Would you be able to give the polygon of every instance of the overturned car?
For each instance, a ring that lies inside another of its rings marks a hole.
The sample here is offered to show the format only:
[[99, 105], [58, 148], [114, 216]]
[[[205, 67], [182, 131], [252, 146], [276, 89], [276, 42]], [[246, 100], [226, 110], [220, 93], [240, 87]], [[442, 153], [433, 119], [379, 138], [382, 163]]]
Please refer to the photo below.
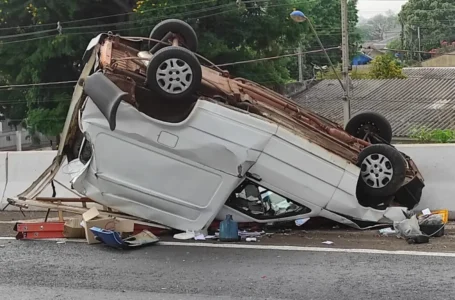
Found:
[[411, 209], [419, 203], [424, 185], [422, 176], [410, 157], [390, 145], [392, 134], [390, 124], [380, 115], [368, 112], [355, 115], [345, 129], [297, 105], [280, 94], [245, 79], [235, 78], [196, 53], [198, 42], [194, 29], [182, 21], [172, 19], [159, 23], [147, 38], [132, 38], [102, 33], [91, 41], [84, 56], [84, 68], [75, 90], [56, 159], [53, 164], [20, 198], [31, 199], [51, 180], [65, 157], [70, 162], [73, 188], [99, 203], [128, 214], [182, 230], [202, 230], [216, 218], [231, 214], [236, 221], [267, 223], [319, 216], [357, 227], [363, 224], [401, 220], [405, 209]]

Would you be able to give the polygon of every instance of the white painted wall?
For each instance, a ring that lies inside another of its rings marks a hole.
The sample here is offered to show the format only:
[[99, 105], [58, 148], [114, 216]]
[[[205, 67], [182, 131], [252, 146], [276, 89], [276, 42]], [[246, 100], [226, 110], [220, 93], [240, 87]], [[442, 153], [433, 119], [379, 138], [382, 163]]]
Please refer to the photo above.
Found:
[[455, 213], [455, 144], [410, 144], [406, 145], [402, 144], [400, 145], [395, 145], [397, 149], [408, 155], [413, 159], [423, 176], [425, 181], [425, 185], [421, 201], [418, 207], [420, 209], [428, 208], [433, 209], [450, 209], [448, 210]]
[[[0, 190], [2, 197], [0, 203], [0, 208], [3, 208], [7, 203], [7, 197], [14, 197], [26, 190], [51, 164], [56, 155], [57, 151], [25, 151], [21, 152], [0, 152]], [[57, 174], [55, 178], [69, 188], [69, 184], [70, 178], [69, 174], [64, 174], [67, 172], [66, 163]], [[73, 193], [56, 183], [56, 194], [60, 197], [76, 197]], [[52, 187], [49, 186], [39, 195], [43, 197], [52, 197]], [[8, 210], [16, 209], [9, 205]]]
[[[455, 144], [438, 144], [416, 145], [407, 145], [401, 144], [395, 146], [401, 151], [409, 155], [414, 160], [424, 177], [426, 186], [423, 191], [422, 199], [418, 209], [428, 208], [433, 209], [448, 209], [452, 212], [455, 212]], [[6, 198], [16, 196], [30, 186], [39, 176], [52, 162], [56, 154], [56, 151], [25, 151], [23, 152], [0, 152], [0, 208], [7, 204]], [[70, 188], [69, 182], [70, 177], [65, 163], [55, 178]], [[57, 196], [64, 197], [74, 197], [75, 195], [57, 184], [56, 185]], [[49, 197], [53, 194], [50, 186], [40, 195]]]

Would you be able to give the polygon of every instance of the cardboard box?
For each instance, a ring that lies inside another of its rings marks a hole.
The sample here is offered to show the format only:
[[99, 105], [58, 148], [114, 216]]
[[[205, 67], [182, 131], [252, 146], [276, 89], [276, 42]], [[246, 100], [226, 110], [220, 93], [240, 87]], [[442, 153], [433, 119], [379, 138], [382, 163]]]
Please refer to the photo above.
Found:
[[83, 221], [82, 217], [77, 217], [69, 219], [65, 222], [64, 227], [64, 231], [63, 233], [66, 238], [85, 238], [85, 230], [81, 225], [82, 219]]
[[112, 230], [118, 232], [122, 234], [126, 234], [133, 233], [134, 229], [134, 222], [129, 220], [121, 220], [110, 218], [102, 218], [98, 219], [94, 219], [87, 221], [81, 221], [84, 228], [85, 234], [88, 244], [95, 244], [100, 242], [95, 239], [95, 237], [89, 228], [96, 227], [108, 230]]
[[122, 235], [125, 234], [129, 234], [134, 232], [134, 222], [130, 220], [110, 218], [99, 218], [99, 212], [96, 207], [93, 207], [82, 215], [82, 220], [80, 224], [84, 229], [84, 233], [87, 240], [88, 244], [93, 244], [100, 243], [91, 232], [89, 228], [96, 227], [107, 230], [112, 230], [118, 232]]

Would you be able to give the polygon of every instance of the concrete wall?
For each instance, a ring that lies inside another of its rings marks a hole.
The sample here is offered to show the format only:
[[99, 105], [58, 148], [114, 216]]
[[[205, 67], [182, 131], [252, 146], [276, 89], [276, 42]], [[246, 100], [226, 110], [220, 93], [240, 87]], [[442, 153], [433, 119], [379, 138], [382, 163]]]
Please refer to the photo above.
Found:
[[[57, 151], [25, 151], [21, 152], [0, 152], [0, 190], [1, 194], [0, 205], [2, 209], [7, 203], [7, 198], [16, 196], [26, 190], [51, 164], [56, 155]], [[62, 183], [69, 188], [70, 175], [67, 172], [66, 162], [56, 176], [56, 180]], [[74, 198], [75, 194], [69, 191], [60, 185], [56, 183], [56, 193], [58, 197], [70, 197]], [[52, 197], [52, 187], [49, 186], [39, 195], [43, 197]], [[10, 206], [8, 209], [16, 209]]]
[[[455, 144], [429, 144], [425, 145], [417, 144], [413, 145], [405, 144], [397, 144], [396, 147], [413, 158], [424, 177], [426, 186], [424, 189], [421, 203], [418, 208], [445, 209], [455, 212]], [[0, 152], [0, 196], [2, 196], [0, 204], [0, 209], [4, 206], [8, 197], [13, 197], [24, 191], [51, 163], [56, 154], [56, 151], [25, 151], [23, 152]], [[55, 178], [70, 188], [69, 182], [70, 177], [65, 163]], [[73, 193], [56, 184], [57, 196], [64, 197], [75, 197]], [[48, 197], [52, 196], [52, 191], [50, 186], [40, 195]]]
[[450, 52], [450, 55], [446, 55], [442, 54], [443, 55], [439, 56], [423, 61], [421, 64], [422, 67], [455, 67], [455, 52]]
[[422, 144], [406, 145], [402, 144], [396, 146], [399, 150], [408, 155], [414, 160], [424, 178], [426, 187], [423, 190], [422, 200], [418, 208], [421, 209], [427, 208], [434, 209], [448, 209], [452, 212], [455, 212], [455, 144]]

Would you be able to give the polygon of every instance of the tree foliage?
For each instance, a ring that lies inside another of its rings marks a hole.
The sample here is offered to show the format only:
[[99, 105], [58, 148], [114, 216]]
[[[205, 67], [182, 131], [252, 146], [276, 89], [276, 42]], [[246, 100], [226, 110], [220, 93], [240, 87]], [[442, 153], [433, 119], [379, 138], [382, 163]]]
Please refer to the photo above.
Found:
[[384, 14], [380, 14], [376, 15], [369, 19], [364, 20], [363, 22], [359, 23], [358, 27], [361, 35], [361, 37], [364, 41], [377, 40], [381, 40], [385, 39], [388, 33], [399, 28], [398, 16], [391, 11], [389, 11]]
[[455, 2], [450, 0], [410, 0], [402, 6], [402, 10], [399, 14], [400, 21], [403, 23], [405, 31], [404, 33], [405, 39], [405, 48], [409, 50], [417, 50], [417, 28], [420, 27], [421, 43], [422, 50], [428, 51], [434, 48], [440, 47], [442, 41], [448, 41], [449, 43], [455, 40], [455, 33], [453, 25], [455, 18]]
[[392, 79], [396, 78], [399, 79], [406, 78], [402, 71], [402, 69], [399, 65], [395, 58], [391, 54], [384, 55], [378, 56], [371, 62], [370, 76], [374, 79]]
[[[0, 41], [0, 84], [25, 84], [45, 82], [70, 81], [75, 80], [78, 76], [78, 71], [75, 67], [80, 59], [89, 41], [96, 33], [89, 27], [98, 25], [95, 30], [104, 30], [99, 25], [104, 23], [116, 21], [117, 18], [72, 23], [70, 21], [114, 14], [124, 11], [109, 0], [98, 0], [94, 1], [86, 0], [71, 1], [51, 0], [18, 0], [14, 1], [0, 1], [0, 28], [3, 36]], [[56, 135], [62, 128], [74, 85], [55, 86], [0, 90], [0, 112], [13, 121], [13, 126], [21, 123], [23, 119], [27, 117], [27, 124], [32, 131], [36, 130], [48, 135]], [[62, 22], [63, 30], [61, 36], [57, 30], [57, 22]]]
[[[313, 23], [323, 43], [327, 47], [339, 46], [341, 42], [340, 21], [340, 1], [291, 0], [250, 1], [222, 0], [207, 1], [203, 4], [185, 0], [172, 1], [173, 6], [166, 9], [159, 9], [169, 5], [170, 1], [162, 0], [139, 0], [135, 9], [137, 13], [137, 18], [144, 20], [145, 24], [155, 23], [170, 16], [182, 19], [191, 24], [198, 34], [200, 43], [199, 52], [215, 63], [218, 64], [294, 53], [300, 42], [305, 50], [321, 49], [307, 23], [296, 24], [289, 17], [290, 12], [295, 8], [303, 11]], [[285, 58], [250, 64], [244, 64], [226, 68], [234, 75], [251, 79], [273, 88], [298, 77], [297, 58]], [[306, 64], [328, 65], [322, 53], [306, 55]], [[349, 1], [349, 18], [351, 31], [353, 32], [357, 21], [356, 1]], [[341, 54], [339, 50], [329, 52], [334, 63], [340, 62]], [[358, 40], [358, 36], [352, 33], [352, 43]], [[147, 28], [142, 34], [148, 34]]]
[[[307, 23], [298, 24], [289, 19], [289, 14], [294, 9], [300, 9], [311, 19], [325, 47], [341, 45], [340, 4], [339, 0], [271, 0], [267, 1], [235, 0], [93, 0], [64, 1], [60, 0], [6, 0], [0, 2], [0, 84], [4, 85], [76, 80], [79, 74], [78, 65], [88, 42], [100, 32], [112, 31], [124, 35], [149, 35], [150, 31], [159, 21], [170, 18], [180, 18], [191, 24], [198, 33], [200, 43], [199, 52], [217, 64], [234, 62], [294, 53], [300, 42], [305, 50], [318, 50], [319, 46]], [[31, 130], [36, 130], [48, 135], [55, 135], [61, 130], [73, 89], [73, 84], [65, 85], [0, 90], [0, 113], [18, 124], [24, 119]], [[297, 57], [289, 57], [248, 64], [241, 64], [227, 67], [234, 76], [245, 77], [274, 88], [298, 77]], [[360, 39], [354, 27], [357, 22], [356, 0], [348, 2], [349, 12], [350, 44], [354, 44]], [[327, 65], [327, 61], [321, 52], [304, 56], [306, 64]], [[341, 50], [329, 51], [335, 65], [341, 58]], [[57, 30], [57, 21], [62, 25], [61, 35]]]

